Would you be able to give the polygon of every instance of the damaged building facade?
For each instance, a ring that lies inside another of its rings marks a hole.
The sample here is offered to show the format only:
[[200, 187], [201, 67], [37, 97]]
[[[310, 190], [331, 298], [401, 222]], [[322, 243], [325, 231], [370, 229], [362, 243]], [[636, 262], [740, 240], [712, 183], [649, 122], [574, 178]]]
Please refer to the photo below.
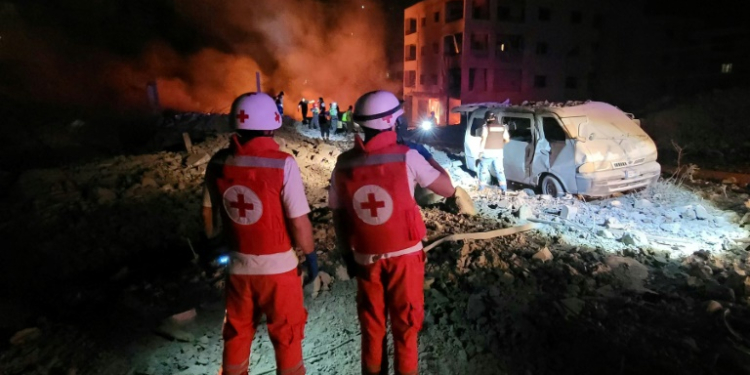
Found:
[[590, 96], [590, 82], [599, 46], [599, 31], [602, 25], [602, 15], [589, 2], [568, 4], [545, 1], [523, 0], [426, 0], [406, 9], [404, 15], [404, 60], [403, 89], [406, 113], [412, 125], [434, 111], [440, 124], [454, 124], [460, 121], [458, 114], [449, 114], [450, 108], [466, 103], [493, 101], [517, 103], [526, 100], [551, 100], [555, 101], [586, 99]]

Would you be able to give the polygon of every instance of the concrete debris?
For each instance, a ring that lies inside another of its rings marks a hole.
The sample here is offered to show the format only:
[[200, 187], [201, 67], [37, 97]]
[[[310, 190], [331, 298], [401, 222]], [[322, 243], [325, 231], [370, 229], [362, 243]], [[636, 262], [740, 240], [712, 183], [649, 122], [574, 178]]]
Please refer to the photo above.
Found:
[[341, 281], [346, 281], [350, 280], [346, 267], [342, 265], [338, 265], [340, 266], [337, 266], [335, 272], [335, 276], [336, 280]]
[[182, 325], [188, 323], [192, 321], [197, 317], [197, 313], [194, 308], [177, 314], [172, 315], [169, 319], [169, 321], [175, 324]]
[[539, 260], [543, 262], [551, 261], [554, 257], [550, 250], [546, 247], [544, 247], [539, 251], [532, 256], [533, 259], [535, 259]]
[[635, 247], [648, 246], [649, 242], [648, 238], [645, 233], [638, 231], [631, 231], [624, 234], [621, 238], [621, 242], [629, 246], [637, 246]]
[[160, 186], [159, 185], [156, 180], [152, 177], [148, 176], [144, 176], [141, 180], [140, 186], [145, 187], [150, 187], [157, 188]]
[[679, 233], [681, 226], [682, 225], [678, 222], [675, 222], [671, 223], [665, 223], [660, 225], [660, 228], [665, 231], [670, 233], [675, 234]]
[[578, 315], [582, 312], [586, 302], [578, 298], [567, 298], [559, 301], [559, 302], [564, 309], [564, 313], [567, 315]]
[[201, 153], [203, 154], [192, 154], [187, 157], [186, 162], [186, 166], [191, 167], [195, 167], [206, 164], [210, 161], [211, 156], [206, 153]]
[[625, 226], [616, 218], [614, 217], [609, 217], [611, 218], [607, 218], [605, 224], [608, 229], [624, 229]]
[[697, 205], [695, 208], [695, 215], [698, 220], [707, 220], [709, 217], [709, 215], [706, 209], [706, 208], [701, 205]]
[[194, 342], [194, 336], [190, 333], [186, 331], [179, 327], [179, 325], [175, 324], [170, 321], [164, 321], [156, 330], [157, 333], [170, 339], [179, 341], [184, 342]]
[[646, 199], [637, 199], [634, 204], [634, 208], [639, 209], [644, 209], [653, 208], [654, 204], [650, 201]]
[[624, 288], [635, 291], [645, 291], [644, 284], [649, 275], [649, 271], [647, 267], [633, 258], [612, 255], [605, 258], [604, 263], [613, 271], [611, 272], [621, 283]]
[[610, 231], [606, 229], [598, 229], [596, 233], [597, 236], [607, 239], [614, 239], [615, 237], [615, 235]]
[[320, 278], [321, 284], [321, 290], [326, 291], [330, 290], [330, 286], [333, 280], [331, 276], [327, 273], [323, 271], [320, 271], [318, 275], [319, 280]]
[[718, 311], [719, 311], [723, 310], [723, 306], [718, 302], [714, 300], [710, 300], [708, 304], [706, 310], [707, 313], [712, 314]]
[[104, 188], [97, 188], [95, 192], [96, 199], [98, 204], [103, 205], [114, 203], [117, 199], [117, 194], [112, 190]]
[[533, 213], [531, 207], [524, 205], [520, 207], [519, 208], [515, 214], [517, 218], [521, 221], [525, 221], [531, 218], [533, 218]]
[[578, 213], [578, 208], [568, 205], [564, 205], [561, 210], [560, 218], [564, 220], [568, 220], [570, 221], [575, 220]]

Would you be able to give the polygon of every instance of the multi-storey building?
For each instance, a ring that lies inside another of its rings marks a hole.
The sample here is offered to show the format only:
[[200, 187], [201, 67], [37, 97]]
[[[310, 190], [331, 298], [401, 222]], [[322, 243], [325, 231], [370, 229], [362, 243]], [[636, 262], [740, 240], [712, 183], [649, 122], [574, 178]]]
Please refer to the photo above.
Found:
[[440, 123], [458, 123], [460, 119], [449, 113], [450, 108], [466, 103], [509, 100], [512, 104], [526, 100], [579, 100], [588, 98], [590, 90], [589, 86], [599, 44], [599, 29], [602, 25], [602, 18], [593, 1], [586, 1], [562, 3], [549, 0], [425, 0], [406, 9], [405, 16], [403, 91], [407, 115], [412, 124], [434, 111]]

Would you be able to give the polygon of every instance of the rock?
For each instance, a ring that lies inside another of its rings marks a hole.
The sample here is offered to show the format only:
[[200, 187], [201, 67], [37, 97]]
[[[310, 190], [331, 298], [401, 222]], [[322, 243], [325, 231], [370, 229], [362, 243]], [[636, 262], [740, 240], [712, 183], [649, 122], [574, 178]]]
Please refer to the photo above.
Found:
[[618, 200], [614, 200], [609, 204], [613, 207], [618, 207], [618, 208], [622, 206], [622, 202]]
[[168, 321], [165, 322], [156, 329], [156, 332], [161, 335], [174, 340], [185, 342], [190, 342], [194, 341], [194, 336], [188, 332], [184, 331], [175, 324]]
[[558, 301], [564, 309], [566, 315], [579, 315], [582, 311], [585, 305], [585, 301], [578, 298], [568, 298]]
[[482, 316], [485, 312], [486, 308], [481, 295], [473, 295], [469, 297], [466, 314], [469, 320], [476, 320]]
[[709, 283], [706, 288], [706, 294], [708, 298], [716, 299], [717, 300], [734, 302], [736, 300], [736, 296], [734, 290], [726, 286], [713, 283]]
[[707, 313], [712, 314], [717, 311], [723, 310], [723, 306], [718, 302], [714, 300], [710, 300], [708, 304], [706, 309]]
[[547, 201], [551, 201], [553, 197], [547, 194], [544, 194], [539, 196], [539, 200]]
[[525, 188], [519, 192], [518, 196], [522, 198], [522, 194], [527, 197], [534, 197], [536, 194], [534, 190], [529, 188]]
[[666, 213], [663, 216], [671, 221], [677, 221], [680, 219], [680, 215], [678, 212], [674, 211], [670, 211]]
[[192, 321], [196, 318], [197, 314], [196, 310], [194, 308], [177, 314], [172, 315], [169, 319], [171, 323], [182, 325]]
[[615, 276], [622, 284], [627, 289], [635, 291], [646, 291], [644, 284], [649, 275], [649, 271], [647, 267], [634, 259], [626, 257], [611, 255], [604, 259], [605, 263], [612, 270], [611, 274]]
[[647, 236], [643, 232], [637, 231], [633, 231], [626, 233], [622, 236], [621, 241], [625, 244], [631, 246], [635, 246], [639, 247], [648, 245], [649, 243]]
[[32, 341], [36, 340], [41, 337], [42, 333], [40, 329], [36, 327], [30, 327], [32, 328], [27, 328], [19, 331], [14, 334], [9, 340], [10, 344], [14, 346], [21, 345], [28, 343]]
[[522, 221], [528, 220], [529, 218], [533, 218], [533, 213], [531, 207], [527, 206], [528, 205], [524, 205], [520, 207], [519, 208], [515, 214], [518, 219]]
[[320, 277], [316, 277], [311, 283], [307, 284], [304, 288], [305, 293], [315, 298], [318, 296], [321, 290], [322, 286], [321, 278]]
[[335, 273], [335, 278], [340, 281], [346, 281], [350, 280], [346, 267], [342, 265], [340, 265], [336, 268]]
[[691, 207], [687, 207], [689, 208], [684, 211], [683, 210], [682, 217], [685, 219], [689, 220], [693, 220], [697, 219], [696, 211]]
[[618, 219], [614, 217], [609, 217], [611, 218], [607, 218], [605, 222], [605, 226], [610, 229], [622, 229], [625, 227], [624, 226]]
[[702, 205], [697, 205], [695, 208], [695, 217], [699, 220], [705, 220], [709, 218], [709, 215], [705, 207], [701, 206]]
[[103, 205], [109, 204], [115, 202], [117, 199], [117, 194], [112, 190], [104, 188], [98, 187], [95, 192], [96, 199], [98, 204]]
[[159, 186], [157, 182], [154, 178], [146, 176], [144, 176], [141, 180], [141, 186], [144, 187], [149, 187], [158, 188]]
[[318, 275], [319, 280], [320, 278], [321, 284], [321, 289], [324, 291], [328, 291], [332, 282], [332, 280], [331, 276], [327, 273], [323, 271], [320, 271]]
[[665, 223], [660, 225], [660, 228], [665, 231], [673, 234], [677, 234], [680, 230], [682, 224], [675, 222], [672, 223]]
[[532, 256], [532, 260], [533, 259], [541, 260], [543, 262], [549, 261], [553, 259], [554, 257], [550, 250], [546, 247], [544, 247], [539, 251]]
[[736, 177], [732, 176], [729, 177], [722, 180], [722, 184], [728, 185], [732, 185], [737, 184], [738, 181]]
[[578, 208], [568, 205], [564, 205], [561, 210], [560, 218], [564, 220], [575, 220], [576, 217], [578, 213]]
[[634, 204], [634, 208], [639, 209], [643, 209], [650, 208], [654, 207], [654, 204], [648, 200], [644, 199], [637, 199]]
[[606, 229], [599, 229], [596, 233], [597, 236], [608, 239], [613, 239], [615, 238], [614, 234], [610, 231]]
[[425, 278], [423, 288], [425, 290], [430, 290], [432, 285], [435, 281], [435, 279], [433, 278]]
[[211, 157], [211, 156], [206, 153], [201, 153], [197, 154], [192, 154], [188, 156], [185, 162], [186, 166], [190, 167], [194, 167], [206, 164], [210, 161]]

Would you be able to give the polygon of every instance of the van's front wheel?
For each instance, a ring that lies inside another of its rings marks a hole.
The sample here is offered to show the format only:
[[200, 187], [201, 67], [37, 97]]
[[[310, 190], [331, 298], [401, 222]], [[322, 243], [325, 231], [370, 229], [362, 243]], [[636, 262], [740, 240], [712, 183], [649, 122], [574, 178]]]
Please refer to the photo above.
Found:
[[565, 194], [565, 189], [557, 178], [551, 175], [545, 175], [542, 180], [540, 184], [541, 190], [543, 194], [549, 195], [556, 198], [561, 197]]

